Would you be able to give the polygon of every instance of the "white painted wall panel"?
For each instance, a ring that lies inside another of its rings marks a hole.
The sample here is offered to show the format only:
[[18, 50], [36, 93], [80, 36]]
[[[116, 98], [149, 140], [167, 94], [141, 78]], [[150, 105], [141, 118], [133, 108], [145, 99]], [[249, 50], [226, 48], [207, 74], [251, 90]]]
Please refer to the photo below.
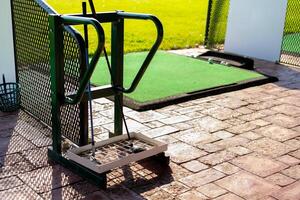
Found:
[[13, 40], [12, 24], [11, 13], [10, 0], [1, 0], [0, 5], [0, 28], [1, 26], [0, 33], [0, 83], [2, 83], [2, 74], [5, 74], [7, 82], [11, 81], [12, 82], [16, 82], [15, 67], [14, 53]]
[[284, 27], [286, 10], [287, 4], [287, 0], [231, 0], [228, 21], [225, 45], [225, 51], [238, 54], [275, 62], [279, 60]]

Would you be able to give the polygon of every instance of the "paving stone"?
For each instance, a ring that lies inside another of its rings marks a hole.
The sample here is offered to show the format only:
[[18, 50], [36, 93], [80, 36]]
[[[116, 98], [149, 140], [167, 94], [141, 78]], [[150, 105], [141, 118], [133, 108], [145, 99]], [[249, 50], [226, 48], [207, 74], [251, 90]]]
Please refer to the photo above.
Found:
[[300, 179], [300, 165], [297, 165], [293, 166], [281, 172], [284, 174], [294, 179]]
[[247, 199], [249, 198], [258, 199], [271, 194], [275, 191], [279, 189], [280, 189], [280, 187], [270, 183], [259, 177], [242, 171], [241, 171], [234, 174], [226, 177], [220, 180], [215, 182], [217, 185], [230, 191], [237, 195]]
[[280, 162], [270, 159], [266, 157], [262, 157], [257, 155], [246, 155], [235, 159], [231, 161], [231, 163], [245, 170], [255, 174], [262, 177], [265, 177], [280, 171], [288, 167], [284, 164]]
[[165, 135], [160, 137], [155, 138], [156, 140], [169, 144], [174, 143], [179, 141], [173, 137], [169, 135]]
[[222, 150], [223, 148], [213, 143], [212, 144], [210, 143], [206, 144], [201, 144], [197, 145], [197, 147], [207, 152], [212, 153]]
[[251, 123], [261, 127], [266, 126], [272, 124], [270, 122], [260, 119], [256, 119], [258, 120], [251, 121]]
[[145, 123], [143, 124], [149, 127], [150, 128], [156, 128], [164, 126], [165, 125], [161, 122], [157, 121], [150, 121], [152, 122]]
[[10, 154], [3, 156], [0, 157], [0, 165], [5, 166], [14, 165], [18, 163], [19, 162], [24, 162], [25, 160], [23, 156], [19, 153], [14, 153], [16, 154]]
[[296, 106], [285, 104], [283, 104], [272, 108], [271, 109], [277, 112], [287, 115], [296, 116], [300, 114], [300, 108]]
[[[173, 162], [172, 161], [169, 165], [171, 173], [169, 174], [165, 173], [166, 178], [165, 178], [168, 184], [170, 181], [171, 180], [179, 180], [185, 177], [192, 175], [193, 173], [184, 168], [177, 164]], [[161, 178], [164, 179], [164, 177]]]
[[211, 117], [208, 116], [206, 117], [201, 118], [191, 121], [191, 124], [195, 126], [196, 127], [200, 127], [205, 130], [209, 132], [214, 132], [228, 128], [230, 125], [226, 123]]
[[265, 110], [256, 111], [267, 116], [272, 116], [277, 114], [278, 113], [274, 111], [269, 109], [263, 109]]
[[191, 106], [179, 109], [176, 110], [176, 112], [181, 114], [185, 114], [197, 111], [203, 110], [204, 109], [200, 106], [198, 105], [194, 105], [196, 106]]
[[244, 101], [240, 100], [236, 98], [223, 98], [225, 99], [220, 99], [212, 102], [215, 103], [220, 106], [223, 106], [228, 108], [235, 109], [248, 105], [248, 103]]
[[213, 142], [218, 140], [218, 138], [210, 134], [205, 131], [203, 131], [195, 129], [191, 129], [184, 131], [173, 134], [171, 136], [186, 143], [193, 145], [195, 145], [199, 143], [208, 143]]
[[251, 131], [249, 132], [248, 132], [238, 135], [245, 138], [246, 138], [250, 140], [255, 140], [261, 138], [262, 136], [258, 134]]
[[224, 121], [225, 123], [236, 126], [241, 124], [246, 123], [246, 121], [238, 119], [239, 118], [232, 118], [234, 119], [229, 119]]
[[227, 193], [227, 191], [216, 185], [212, 183], [211, 183], [209, 184], [208, 184], [198, 187], [197, 190], [198, 191], [207, 196], [210, 198], [214, 198], [226, 193]]
[[177, 198], [181, 200], [204, 200], [208, 199], [207, 197], [198, 192], [194, 190], [191, 190], [187, 192], [178, 196]]
[[227, 108], [217, 107], [219, 108], [214, 108], [203, 110], [202, 113], [206, 115], [209, 115], [219, 120], [224, 120], [234, 118], [240, 116], [241, 114], [231, 109]]
[[182, 164], [182, 166], [190, 171], [195, 173], [208, 168], [208, 166], [196, 160], [192, 160], [192, 161]]
[[[140, 123], [130, 119], [128, 120], [126, 120], [128, 127], [128, 128], [130, 132], [139, 132], [144, 133], [144, 132], [149, 130], [150, 128]], [[106, 124], [102, 126], [111, 132], [114, 132], [114, 124], [112, 123], [108, 124]], [[125, 130], [125, 126], [123, 124], [123, 130]]]
[[282, 143], [267, 138], [263, 138], [261, 139], [249, 142], [248, 144], [244, 145], [247, 148], [253, 151], [267, 156], [274, 157], [278, 157], [283, 155], [291, 151], [291, 147], [288, 146]]
[[11, 176], [11, 177], [0, 179], [0, 191], [5, 190], [6, 190], [16, 187], [23, 185], [22, 181], [18, 178], [15, 176]]
[[270, 116], [263, 119], [267, 121], [268, 121], [277, 125], [287, 128], [292, 128], [297, 126], [300, 125], [300, 121], [292, 117], [282, 114], [278, 114], [274, 116]]
[[[147, 197], [148, 200], [162, 200], [160, 199], [169, 200], [175, 200], [175, 197], [174, 197], [165, 191], [164, 190], [160, 190], [158, 191], [152, 195]], [[133, 197], [129, 198], [129, 199], [133, 199], [131, 198]], [[123, 199], [118, 198], [121, 200]], [[120, 195], [122, 195], [121, 193]]]
[[[118, 186], [111, 187], [106, 190], [105, 189], [106, 197], [108, 197], [114, 200], [122, 200], [126, 199], [135, 200], [141, 200], [145, 199], [143, 198], [142, 197], [131, 190], [128, 189], [122, 186]], [[156, 198], [149, 198], [152, 199], [158, 199]]]
[[274, 174], [265, 178], [268, 181], [274, 184], [276, 184], [280, 186], [285, 186], [290, 184], [294, 182], [295, 182], [295, 180], [289, 177], [279, 173], [275, 173], [277, 174]]
[[287, 155], [284, 155], [276, 159], [279, 161], [291, 166], [295, 165], [300, 163], [300, 160], [291, 156]]
[[191, 125], [187, 123], [179, 123], [171, 125], [176, 128], [181, 131], [182, 131], [193, 128], [192, 125]]
[[237, 109], [234, 110], [237, 112], [246, 115], [244, 114], [249, 114], [254, 112], [254, 111], [246, 107], [241, 107]]
[[14, 136], [10, 138], [1, 138], [0, 143], [0, 155], [10, 154], [19, 152], [24, 151], [26, 150], [35, 148], [35, 146], [31, 143], [21, 136]]
[[191, 112], [187, 113], [184, 115], [194, 119], [204, 117], [204, 115], [202, 113], [198, 112]]
[[296, 127], [292, 129], [298, 132], [300, 132], [300, 126], [296, 126], [298, 127]]
[[29, 187], [27, 186], [18, 186], [20, 187], [15, 187], [11, 189], [2, 191], [0, 193], [0, 200], [11, 200], [15, 199], [22, 200], [44, 200], [38, 194]]
[[165, 126], [161, 127], [149, 130], [150, 131], [143, 132], [143, 134], [149, 137], [154, 138], [166, 135], [179, 131], [179, 130], [171, 126]]
[[126, 112], [126, 116], [127, 116], [133, 119], [142, 123], [154, 121], [162, 119], [168, 117], [157, 112], [153, 111], [149, 110], [151, 111], [143, 112], [138, 112], [134, 111], [130, 112]]
[[234, 135], [226, 131], [219, 131], [212, 134], [212, 135], [221, 139], [224, 139], [229, 138], [234, 136]]
[[66, 169], [58, 165], [54, 165], [56, 166], [51, 166], [42, 168], [28, 172], [18, 175], [22, 181], [32, 188], [33, 189], [38, 193], [42, 193], [70, 184], [80, 181], [82, 179], [77, 175], [72, 173]]
[[251, 152], [253, 152], [248, 149], [244, 147], [240, 146], [235, 146], [237, 147], [232, 147], [228, 148], [228, 152], [229, 151], [236, 154], [240, 156], [251, 153]]
[[141, 185], [137, 187], [132, 188], [133, 191], [146, 199], [151, 196], [163, 189], [160, 188], [162, 183], [158, 182], [156, 183], [152, 183], [144, 185]]
[[227, 162], [223, 163], [213, 167], [215, 169], [228, 175], [234, 174], [235, 173], [241, 170], [241, 169]]
[[290, 155], [295, 157], [299, 159], [300, 159], [300, 149], [296, 151], [290, 153]]
[[300, 133], [298, 133], [290, 129], [285, 128], [275, 125], [270, 125], [270, 126], [259, 128], [261, 129], [256, 129], [255, 132], [259, 134], [263, 135], [270, 138], [281, 142], [284, 141], [294, 138], [300, 135]]
[[98, 115], [100, 116], [93, 116], [93, 122], [95, 126], [97, 126], [111, 123], [113, 122], [112, 118], [109, 118], [104, 116], [100, 114]]
[[25, 172], [30, 171], [34, 169], [34, 166], [21, 156], [17, 154], [10, 154], [0, 158], [1, 159], [1, 163], [3, 166], [1, 167], [0, 174], [0, 178], [7, 177], [20, 174]]
[[52, 139], [48, 137], [44, 136], [44, 137], [32, 140], [31, 141], [34, 145], [40, 148], [42, 147], [46, 147], [52, 145]]
[[200, 158], [199, 161], [200, 161], [206, 164], [211, 165], [213, 166], [232, 159], [237, 155], [233, 153], [225, 150], [225, 151], [218, 152], [210, 154], [206, 156]]
[[290, 104], [297, 106], [300, 106], [300, 97], [294, 96], [287, 96], [289, 97], [284, 97], [276, 100], [278, 100], [278, 101], [283, 103]]
[[257, 128], [258, 128], [258, 126], [254, 124], [253, 124], [250, 122], [246, 123], [245, 123], [234, 126], [226, 130], [228, 131], [235, 134], [239, 134], [251, 131]]
[[278, 104], [278, 102], [272, 101], [267, 101], [263, 102], [260, 102], [255, 104], [249, 105], [246, 107], [252, 110], [258, 111], [261, 110], [268, 109], [272, 107], [273, 107]]
[[176, 115], [178, 116], [174, 116], [163, 119], [159, 119], [159, 121], [165, 124], [168, 124], [169, 125], [183, 122], [191, 120], [191, 118], [183, 115]]
[[252, 113], [245, 115], [239, 117], [239, 119], [246, 121], [250, 121], [248, 122], [260, 119], [266, 116], [267, 115], [265, 115], [261, 113], [256, 112]]
[[283, 188], [282, 188], [272, 195], [273, 196], [277, 199], [282, 200], [294, 200], [299, 199], [300, 195], [300, 189], [299, 191], [300, 185], [300, 181], [299, 181], [297, 182], [296, 182]]
[[222, 173], [214, 169], [210, 169], [212, 168], [205, 170], [181, 179], [180, 178], [180, 182], [185, 183], [183, 184], [188, 185], [191, 187], [198, 187], [217, 180], [224, 177], [225, 175]]
[[161, 188], [167, 192], [175, 196], [179, 195], [189, 190], [189, 188], [183, 184], [179, 182], [175, 181], [172, 182], [172, 183], [162, 186]]
[[196, 148], [190, 145], [180, 142], [176, 143], [174, 143], [169, 145], [167, 153], [171, 156], [171, 159], [173, 162], [180, 163], [186, 162], [191, 160], [196, 159], [207, 154], [207, 153]]
[[[292, 151], [293, 150], [296, 150], [300, 148], [300, 140], [299, 140], [295, 138], [296, 139], [291, 139], [284, 142], [284, 144], [290, 147]], [[299, 137], [300, 136], [296, 137], [299, 138]]]
[[215, 199], [216, 200], [243, 200], [243, 199], [236, 195], [231, 193], [230, 193], [223, 195]]
[[[88, 194], [92, 193], [98, 190], [99, 189], [95, 186], [86, 182], [80, 182], [71, 185], [65, 186], [67, 187], [58, 188], [42, 194], [40, 195], [45, 199], [50, 199], [48, 200], [55, 199], [87, 199]], [[105, 194], [104, 192], [101, 193]]]
[[53, 162], [48, 160], [48, 154], [47, 156], [48, 148], [39, 148], [37, 149], [28, 150], [23, 152], [22, 151], [22, 155], [32, 164], [36, 167], [42, 167], [51, 165], [55, 164]]
[[220, 141], [218, 141], [212, 144], [214, 144], [218, 146], [223, 149], [226, 149], [232, 147], [243, 145], [247, 144], [250, 141], [247, 139], [239, 136], [235, 136], [235, 137], [228, 138]]

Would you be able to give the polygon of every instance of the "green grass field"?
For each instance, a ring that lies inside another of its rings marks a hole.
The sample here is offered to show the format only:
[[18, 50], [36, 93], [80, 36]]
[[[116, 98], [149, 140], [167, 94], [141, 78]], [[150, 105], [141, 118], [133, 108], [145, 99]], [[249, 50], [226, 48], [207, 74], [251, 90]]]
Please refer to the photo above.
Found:
[[[229, 67], [218, 64], [209, 64], [208, 62], [196, 59], [169, 53], [163, 51], [159, 51], [154, 58], [137, 88], [133, 93], [125, 95], [139, 102], [146, 102], [186, 93], [188, 93], [210, 88], [232, 84], [242, 81], [262, 77], [262, 75], [258, 73], [233, 67]], [[130, 53], [125, 56], [124, 69], [124, 83], [125, 87], [129, 87], [146, 55], [144, 51], [137, 53]], [[103, 85], [110, 84], [110, 77], [108, 69], [103, 58], [98, 64], [91, 80], [94, 85]]]
[[[193, 47], [203, 43], [204, 37], [208, 0], [94, 0], [97, 12], [117, 10], [122, 10], [130, 12], [150, 13], [159, 17], [164, 25], [165, 33], [165, 37], [160, 49], [175, 49]], [[125, 52], [132, 52], [148, 50], [154, 40], [155, 30], [154, 26], [148, 22], [127, 21], [125, 25]], [[226, 29], [226, 15], [228, 14], [229, 0], [219, 0], [214, 1], [213, 8], [219, 10], [212, 15], [212, 22], [218, 21], [220, 23], [212, 23], [211, 26], [214, 31], [210, 33], [210, 41], [218, 43], [224, 41]], [[295, 23], [300, 17], [300, 0], [289, 0], [288, 7], [288, 14], [286, 21], [285, 33], [291, 33], [300, 32], [300, 26]], [[52, 7], [60, 13], [66, 14], [71, 13], [81, 13], [81, 0], [46, 0]], [[90, 38], [90, 53], [92, 53], [96, 43], [95, 33], [91, 31]], [[105, 24], [106, 38], [106, 42], [109, 51], [110, 37], [110, 27]], [[81, 31], [82, 31], [82, 28], [77, 28]]]
[[[206, 19], [207, 5], [207, 0], [94, 0], [94, 2], [97, 12], [117, 10], [122, 10], [130, 12], [149, 13], [156, 15], [162, 22], [164, 26], [165, 34], [164, 40], [161, 46], [161, 49], [176, 49], [180, 48], [193, 47], [197, 44], [203, 43], [204, 37]], [[127, 21], [125, 24], [125, 51], [127, 52], [148, 50], [151, 46], [155, 39], [155, 27], [150, 22], [142, 21]], [[62, 1], [56, 0], [46, 0], [54, 9], [60, 13], [81, 13], [81, 0], [66, 0]], [[110, 28], [107, 24], [105, 27], [106, 35], [106, 45], [110, 44]], [[90, 45], [92, 49], [95, 47], [96, 38], [94, 32], [90, 37]]]

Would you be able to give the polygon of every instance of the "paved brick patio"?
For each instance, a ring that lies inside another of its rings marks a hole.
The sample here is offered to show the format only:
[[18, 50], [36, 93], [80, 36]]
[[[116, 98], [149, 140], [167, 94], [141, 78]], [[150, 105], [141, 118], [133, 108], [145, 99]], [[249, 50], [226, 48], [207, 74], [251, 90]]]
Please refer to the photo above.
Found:
[[[138, 131], [156, 139], [169, 143], [168, 153], [171, 157], [171, 163], [169, 168], [165, 169], [157, 163], [146, 162], [117, 169], [108, 174], [109, 180], [109, 187], [106, 191], [100, 190], [66, 169], [47, 160], [46, 148], [51, 144], [50, 131], [22, 112], [9, 115], [0, 112], [0, 199], [112, 199], [162, 199], [167, 200], [171, 199], [192, 200], [210, 199], [223, 200], [258, 199], [300, 200], [300, 69], [270, 63], [262, 61], [256, 61], [256, 65], [260, 71], [279, 77], [279, 82], [210, 97], [198, 99], [152, 111], [140, 113], [129, 109], [125, 109], [130, 131]], [[97, 140], [108, 138], [107, 132], [112, 129], [112, 103], [105, 99], [98, 99], [94, 104], [96, 123]], [[198, 49], [178, 52], [191, 55], [203, 51]]]

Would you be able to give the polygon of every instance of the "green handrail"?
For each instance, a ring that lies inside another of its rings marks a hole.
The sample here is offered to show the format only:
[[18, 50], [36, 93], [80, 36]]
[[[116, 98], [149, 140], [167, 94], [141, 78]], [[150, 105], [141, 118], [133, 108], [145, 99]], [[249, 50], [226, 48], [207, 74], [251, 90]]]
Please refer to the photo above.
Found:
[[128, 89], [124, 88], [123, 87], [122, 92], [126, 93], [130, 93], [134, 91], [142, 78], [150, 63], [158, 49], [163, 39], [163, 35], [164, 33], [162, 24], [159, 19], [155, 16], [149, 14], [129, 13], [118, 11], [117, 14], [120, 17], [126, 19], [148, 20], [150, 20], [155, 24], [157, 31], [157, 37], [155, 42], [151, 48], [143, 63]]
[[105, 39], [104, 31], [102, 27], [98, 21], [96, 19], [84, 17], [68, 16], [61, 16], [62, 21], [63, 25], [87, 25], [89, 24], [93, 26], [96, 30], [98, 38], [98, 42], [96, 50], [94, 55], [92, 59], [88, 64], [88, 68], [80, 81], [79, 88], [75, 95], [71, 98], [72, 97], [65, 97], [65, 103], [74, 105], [80, 102], [86, 90], [86, 88], [91, 77], [93, 73], [104, 47]]

